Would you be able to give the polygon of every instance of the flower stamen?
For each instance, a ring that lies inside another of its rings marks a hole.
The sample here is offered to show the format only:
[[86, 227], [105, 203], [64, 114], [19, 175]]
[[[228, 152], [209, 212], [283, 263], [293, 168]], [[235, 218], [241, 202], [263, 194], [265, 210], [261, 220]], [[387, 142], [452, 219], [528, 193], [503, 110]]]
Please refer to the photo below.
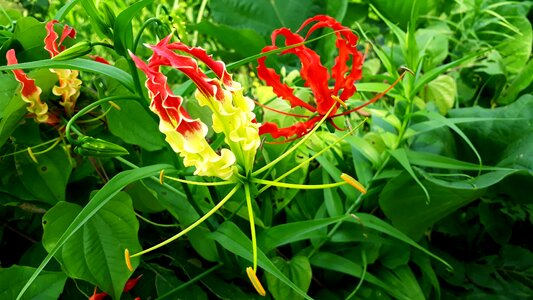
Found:
[[257, 292], [262, 296], [266, 296], [266, 292], [258, 278], [255, 271], [252, 267], [247, 267], [246, 270], [248, 276], [252, 284]]
[[366, 188], [359, 182], [348, 174], [342, 173], [340, 177], [342, 179], [349, 184], [358, 190], [363, 194], [366, 194], [367, 192]]
[[125, 254], [125, 259], [126, 265], [129, 271], [133, 272], [134, 270], [131, 263], [131, 259], [130, 259], [131, 257], [128, 249], [125, 249], [125, 251], [124, 256]]

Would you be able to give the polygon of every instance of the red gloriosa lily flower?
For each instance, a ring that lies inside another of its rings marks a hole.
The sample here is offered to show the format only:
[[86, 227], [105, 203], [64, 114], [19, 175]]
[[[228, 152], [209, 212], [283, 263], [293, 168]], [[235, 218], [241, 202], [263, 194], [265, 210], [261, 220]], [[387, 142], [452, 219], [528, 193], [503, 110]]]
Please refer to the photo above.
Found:
[[[270, 122], [263, 123], [260, 129], [260, 134], [270, 134], [273, 138], [283, 137], [288, 139], [294, 136], [298, 138], [304, 135], [312, 129], [316, 123], [322, 119], [334, 105], [334, 107], [328, 116], [330, 124], [336, 127], [331, 118], [337, 116], [337, 109], [356, 92], [355, 81], [361, 79], [364, 55], [356, 49], [358, 38], [350, 29], [344, 26], [331, 17], [323, 15], [319, 15], [306, 20], [295, 34], [289, 28], [281, 28], [274, 31], [271, 36], [272, 45], [263, 48], [262, 53], [277, 49], [276, 42], [277, 37], [281, 35], [285, 38], [285, 45], [294, 47], [283, 51], [282, 54], [294, 54], [301, 60], [301, 67], [300, 73], [306, 84], [313, 93], [315, 105], [306, 102], [295, 95], [292, 88], [281, 82], [280, 77], [274, 69], [265, 66], [266, 57], [258, 58], [257, 76], [272, 87], [275, 94], [290, 103], [291, 107], [302, 107], [314, 114], [310, 117], [291, 114], [287, 114], [293, 116], [307, 118], [307, 120], [285, 128], [279, 128], [277, 124]], [[317, 53], [303, 44], [312, 33], [321, 28], [332, 28], [335, 32], [338, 55], [333, 66], [330, 70], [323, 66]], [[305, 37], [298, 34], [301, 30], [312, 23]], [[333, 87], [327, 86], [331, 77], [335, 82]]]
[[[54, 115], [48, 112], [48, 105], [40, 100], [40, 95], [42, 91], [36, 84], [34, 80], [28, 77], [23, 70], [13, 70], [16, 79], [22, 86], [21, 93], [21, 97], [24, 102], [28, 103], [27, 109], [31, 114], [36, 122], [41, 123], [55, 124], [59, 122], [59, 119]], [[14, 48], [6, 52], [7, 65], [18, 64]]]
[[[123, 292], [128, 292], [135, 287], [135, 286], [139, 280], [142, 276], [142, 274], [137, 277], [132, 279], [129, 279], [126, 283], [124, 287]], [[93, 295], [88, 299], [91, 300], [101, 300], [105, 299], [108, 295], [107, 293], [103, 292], [97, 293], [97, 289], [96, 286]], [[141, 299], [138, 297], [134, 299]]]

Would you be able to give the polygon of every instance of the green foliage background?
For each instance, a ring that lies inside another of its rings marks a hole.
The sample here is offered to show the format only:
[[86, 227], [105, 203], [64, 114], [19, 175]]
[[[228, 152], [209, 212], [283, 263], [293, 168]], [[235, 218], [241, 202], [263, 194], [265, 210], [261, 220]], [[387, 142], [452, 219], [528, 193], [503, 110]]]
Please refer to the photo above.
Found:
[[[531, 1], [461, 0], [454, 1], [312, 0], [113, 1], [0, 1], [0, 299], [78, 299], [92, 296], [95, 286], [115, 299], [151, 298], [188, 299], [244, 299], [259, 298], [244, 273], [252, 257], [244, 193], [237, 192], [219, 212], [179, 240], [133, 261], [136, 275], [143, 275], [133, 290], [123, 294], [124, 283], [132, 276], [124, 264], [123, 249], [137, 252], [167, 239], [198, 219], [228, 193], [227, 187], [200, 187], [172, 182], [158, 183], [159, 170], [198, 181], [164, 141], [155, 116], [148, 109], [147, 91], [138, 84], [144, 80], [132, 65], [127, 49], [146, 59], [151, 53], [142, 43], [154, 43], [169, 33], [186, 44], [203, 47], [217, 58], [222, 59], [250, 97], [278, 109], [288, 108], [255, 76], [256, 56], [270, 41], [270, 32], [283, 26], [296, 30], [304, 20], [317, 14], [328, 14], [357, 32], [361, 52], [370, 44], [357, 92], [346, 104], [356, 107], [383, 91], [401, 75], [400, 66], [411, 70], [395, 88], [361, 114], [350, 114], [339, 125], [354, 127], [369, 118], [357, 131], [283, 180], [290, 183], [309, 184], [337, 182], [341, 173], [353, 174], [369, 190], [365, 196], [348, 186], [324, 190], [291, 190], [271, 187], [255, 199], [254, 208], [258, 233], [260, 279], [268, 291], [266, 298], [281, 299], [527, 299], [533, 298], [533, 195], [533, 82]], [[19, 86], [6, 65], [5, 52], [15, 48], [19, 61], [41, 88], [52, 110], [60, 108], [50, 89], [55, 83], [48, 68], [82, 69], [83, 88], [76, 110], [95, 104], [96, 109], [76, 121], [77, 131], [124, 147], [130, 154], [116, 158], [77, 155], [62, 129], [37, 124], [25, 117], [26, 107], [19, 94]], [[84, 58], [54, 62], [43, 49], [44, 23], [56, 17], [78, 30], [77, 41], [104, 42], [112, 47], [94, 47], [91, 54], [98, 54], [113, 63], [106, 66]], [[330, 131], [324, 126], [294, 153], [270, 170], [266, 178], [273, 180], [333, 143], [345, 133]], [[268, 60], [301, 95], [311, 95], [297, 73], [300, 67], [294, 57], [270, 55]], [[187, 99], [187, 110], [207, 123], [202, 109], [193, 99], [193, 84], [175, 70], [165, 70], [174, 91]], [[323, 65], [332, 66], [337, 53], [332, 37], [315, 35], [320, 39], [307, 44], [321, 55]], [[255, 161], [259, 168], [286, 151], [290, 144], [264, 144]], [[295, 119], [255, 107], [259, 122], [269, 120], [288, 125]], [[115, 105], [95, 103], [101, 98], [120, 96]], [[223, 141], [213, 133], [209, 133], [214, 145]], [[37, 160], [30, 158], [28, 146]]]

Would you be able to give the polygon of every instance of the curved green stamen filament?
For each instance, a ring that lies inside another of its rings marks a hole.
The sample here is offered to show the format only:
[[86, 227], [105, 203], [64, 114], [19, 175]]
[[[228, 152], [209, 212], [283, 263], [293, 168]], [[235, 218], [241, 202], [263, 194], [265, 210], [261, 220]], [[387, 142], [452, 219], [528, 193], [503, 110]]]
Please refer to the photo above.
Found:
[[170, 243], [175, 240], [184, 235], [199, 225], [212, 215], [222, 207], [237, 191], [240, 187], [240, 184], [237, 184], [219, 203], [203, 216], [185, 229], [180, 232], [172, 237], [154, 246], [130, 256], [131, 258], [135, 257], [140, 256], [147, 253], [157, 249]]
[[272, 161], [258, 170], [252, 173], [253, 176], [256, 176], [261, 173], [271, 168], [280, 161], [287, 157], [289, 155], [293, 152], [301, 145], [307, 141], [313, 133], [317, 131], [318, 129], [325, 121], [336, 106], [334, 104], [323, 117], [314, 127], [311, 131], [306, 134], [302, 139], [291, 148], [277, 158]]
[[337, 187], [348, 183], [344, 181], [327, 184], [311, 185], [302, 184], [298, 184], [279, 182], [261, 179], [255, 178], [254, 178], [250, 181], [259, 184], [263, 184], [271, 186], [275, 186], [284, 188], [301, 189], [323, 189]]
[[[326, 147], [322, 149], [314, 155], [303, 161], [295, 167], [285, 173], [277, 178], [273, 180], [273, 182], [277, 182], [284, 178], [288, 176], [299, 169], [303, 166], [316, 158], [325, 152], [330, 149], [350, 135], [363, 124], [365, 123], [368, 118], [365, 118], [362, 122], [355, 127], [350, 130], [345, 134]], [[259, 194], [263, 192], [267, 189], [272, 186], [267, 184], [259, 190]]]
[[169, 176], [164, 176], [164, 178], [168, 179], [182, 183], [194, 185], [203, 186], [222, 186], [227, 185], [234, 184], [236, 183], [232, 181], [212, 182], [199, 182], [188, 180], [178, 178]]

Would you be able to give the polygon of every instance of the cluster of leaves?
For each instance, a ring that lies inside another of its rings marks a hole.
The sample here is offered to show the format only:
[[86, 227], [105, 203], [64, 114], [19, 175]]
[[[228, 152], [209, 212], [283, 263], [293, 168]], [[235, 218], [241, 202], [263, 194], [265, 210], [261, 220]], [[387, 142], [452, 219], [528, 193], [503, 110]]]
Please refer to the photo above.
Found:
[[[533, 245], [527, 235], [533, 228], [533, 204], [529, 188], [533, 183], [533, 82], [531, 1], [460, 0], [439, 5], [438, 1], [230, 0], [180, 2], [158, 5], [149, 0], [132, 3], [121, 1], [96, 6], [93, 0], [80, 0], [54, 6], [6, 5], [0, 20], [0, 65], [5, 65], [5, 53], [12, 48], [42, 91], [52, 110], [60, 108], [51, 92], [55, 80], [48, 68], [82, 69], [83, 88], [78, 100], [77, 111], [105, 97], [122, 96], [121, 100], [101, 104], [74, 123], [79, 132], [123, 146], [131, 154], [118, 158], [85, 157], [75, 154], [63, 131], [66, 121], [53, 128], [24, 117], [27, 104], [20, 99], [18, 84], [8, 70], [0, 75], [0, 250], [0, 298], [76, 299], [92, 295], [96, 285], [114, 298], [148, 297], [199, 299], [244, 299], [257, 297], [243, 272], [251, 259], [251, 242], [247, 232], [248, 215], [240, 191], [215, 216], [168, 246], [145, 256], [133, 275], [143, 275], [134, 289], [123, 294], [124, 285], [132, 275], [124, 265], [123, 250], [138, 251], [156, 244], [196, 221], [228, 192], [224, 187], [200, 187], [165, 182], [154, 178], [162, 169], [195, 179], [163, 139], [127, 50], [148, 56], [141, 42], [153, 43], [171, 31], [185, 43], [201, 46], [225, 61], [253, 99], [282, 111], [289, 108], [254, 76], [255, 60], [274, 29], [284, 26], [296, 30], [307, 17], [327, 13], [359, 33], [361, 50], [370, 44], [357, 94], [346, 103], [355, 107], [383, 91], [398, 78], [402, 66], [411, 70], [392, 91], [360, 114], [349, 115], [337, 125], [354, 128], [368, 115], [368, 121], [356, 132], [283, 180], [299, 184], [338, 182], [340, 173], [354, 174], [369, 191], [365, 196], [348, 186], [316, 192], [269, 188], [253, 203], [258, 234], [260, 277], [273, 299], [406, 299], [488, 297], [528, 298], [533, 296]], [[93, 52], [112, 61], [112, 67], [80, 58], [63, 61], [50, 60], [43, 48], [44, 24], [33, 17], [24, 17], [24, 8], [39, 7], [41, 20], [58, 19], [78, 29], [78, 41], [104, 42], [112, 47], [94, 47]], [[304, 145], [268, 172], [267, 179], [274, 179], [316, 154], [344, 134], [323, 129], [316, 132]], [[271, 55], [268, 59], [304, 99], [311, 93], [299, 79], [297, 60]], [[307, 45], [321, 54], [323, 64], [332, 66], [337, 52], [329, 35]], [[255, 161], [261, 167], [287, 150], [289, 144], [265, 143]], [[166, 73], [177, 95], [192, 96], [192, 85], [180, 74], [171, 69]], [[257, 119], [292, 124], [295, 118], [256, 108]], [[189, 100], [186, 108], [196, 117], [203, 118], [203, 108]], [[214, 144], [223, 142], [215, 134], [209, 133]]]

